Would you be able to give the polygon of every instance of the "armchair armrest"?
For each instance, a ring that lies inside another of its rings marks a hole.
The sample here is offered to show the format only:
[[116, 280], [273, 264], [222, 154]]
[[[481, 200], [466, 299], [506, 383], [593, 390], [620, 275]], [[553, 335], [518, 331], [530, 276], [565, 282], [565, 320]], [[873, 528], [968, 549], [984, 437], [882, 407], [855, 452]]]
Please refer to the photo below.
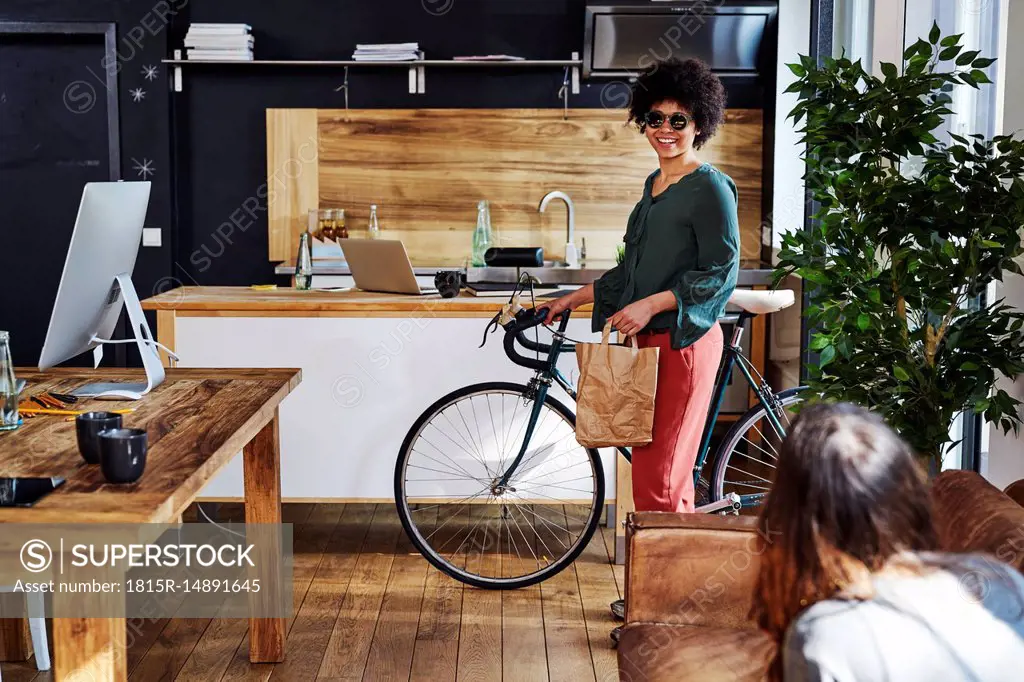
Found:
[[760, 530], [756, 518], [746, 517], [648, 512], [635, 512], [628, 517], [626, 535], [627, 553], [625, 594], [627, 623], [644, 622], [742, 628], [756, 627], [748, 616], [759, 566], [762, 537], [770, 543], [771, 535]]

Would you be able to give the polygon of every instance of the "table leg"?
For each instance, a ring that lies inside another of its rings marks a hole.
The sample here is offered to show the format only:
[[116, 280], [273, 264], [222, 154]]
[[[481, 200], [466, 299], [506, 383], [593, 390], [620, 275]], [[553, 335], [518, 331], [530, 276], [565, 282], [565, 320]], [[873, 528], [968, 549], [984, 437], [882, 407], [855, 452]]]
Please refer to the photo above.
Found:
[[21, 618], [2, 618], [0, 622], [0, 661], [10, 662], [27, 660], [30, 654], [28, 620]]
[[122, 618], [53, 618], [54, 678], [57, 682], [124, 682], [127, 678], [126, 621]]
[[[173, 351], [175, 347], [176, 315], [175, 310], [157, 310], [156, 314], [157, 330], [157, 340], [166, 347]], [[159, 352], [162, 362], [165, 367], [170, 367], [170, 358], [165, 351], [161, 350]]]
[[626, 547], [625, 528], [626, 518], [630, 512], [634, 511], [634, 505], [632, 491], [632, 471], [630, 463], [623, 457], [616, 452], [616, 494], [614, 531], [615, 543], [614, 557], [616, 564], [621, 565], [625, 563], [625, 551]]
[[[247, 524], [281, 524], [281, 505], [279, 433], [278, 412], [276, 408], [273, 417], [244, 449], [244, 473], [245, 519]], [[250, 618], [249, 642], [251, 662], [281, 662], [284, 658], [285, 618]], [[255, 556], [257, 573], [261, 587], [258, 593], [250, 593], [250, 607], [272, 604], [281, 604], [283, 589], [277, 563], [281, 555], [281, 548], [262, 541]]]

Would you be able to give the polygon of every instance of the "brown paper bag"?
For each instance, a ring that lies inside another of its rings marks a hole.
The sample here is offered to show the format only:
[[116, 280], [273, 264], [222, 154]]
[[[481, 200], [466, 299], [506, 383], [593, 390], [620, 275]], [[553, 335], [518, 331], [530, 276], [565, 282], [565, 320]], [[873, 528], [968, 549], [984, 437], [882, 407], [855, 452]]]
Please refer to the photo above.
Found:
[[649, 444], [652, 440], [655, 396], [657, 381], [658, 347], [641, 349], [634, 346], [609, 345], [611, 324], [607, 323], [603, 331], [601, 344], [579, 343], [576, 347], [580, 376], [577, 391], [576, 440], [585, 447], [634, 446]]

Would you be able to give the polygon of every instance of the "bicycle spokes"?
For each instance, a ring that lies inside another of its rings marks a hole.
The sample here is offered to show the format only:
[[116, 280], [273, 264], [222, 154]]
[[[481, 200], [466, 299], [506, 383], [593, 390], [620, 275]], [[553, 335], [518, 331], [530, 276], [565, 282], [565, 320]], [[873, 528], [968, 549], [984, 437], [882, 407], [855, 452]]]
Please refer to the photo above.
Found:
[[[521, 391], [489, 390], [459, 396], [438, 406], [410, 436], [396, 483], [401, 491], [400, 513], [404, 506], [415, 540], [427, 556], [461, 579], [510, 584], [531, 576], [544, 575], [589, 537], [603, 493], [603, 483], [591, 453], [576, 442], [573, 424], [545, 398], [531, 424], [536, 401], [524, 399]], [[526, 434], [532, 432], [524, 451], [523, 444]]]

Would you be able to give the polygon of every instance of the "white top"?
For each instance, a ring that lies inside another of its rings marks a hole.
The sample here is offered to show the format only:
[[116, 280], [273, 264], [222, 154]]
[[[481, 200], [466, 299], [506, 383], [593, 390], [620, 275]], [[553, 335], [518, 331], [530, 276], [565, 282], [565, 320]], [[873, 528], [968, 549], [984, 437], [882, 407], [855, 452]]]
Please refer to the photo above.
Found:
[[817, 603], [801, 614], [789, 628], [783, 648], [784, 678], [787, 682], [1018, 682], [1024, 679], [1024, 577], [1010, 567], [984, 555], [920, 554], [922, 561], [942, 564], [942, 569], [920, 576], [877, 576], [874, 581], [877, 595], [868, 601], [829, 600]]

